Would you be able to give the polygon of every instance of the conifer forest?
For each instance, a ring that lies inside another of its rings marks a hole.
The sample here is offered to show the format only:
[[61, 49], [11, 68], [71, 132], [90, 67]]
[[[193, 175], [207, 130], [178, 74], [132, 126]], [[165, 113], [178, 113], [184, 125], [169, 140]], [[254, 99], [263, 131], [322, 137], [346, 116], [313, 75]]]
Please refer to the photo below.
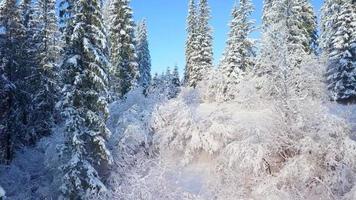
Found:
[[[214, 59], [214, 28], [212, 24], [212, 0], [169, 0], [167, 4], [177, 1], [184, 3], [186, 10], [178, 10], [186, 15], [185, 23], [184, 66], [173, 65], [159, 73], [153, 73], [152, 52], [156, 47], [150, 43], [150, 19], [137, 20], [131, 0], [0, 0], [0, 200], [255, 200], [356, 200], [356, 0], [323, 0], [321, 9], [315, 7], [311, 0], [252, 0], [218, 1], [231, 7], [230, 22], [225, 22], [228, 29], [224, 52], [218, 60]], [[257, 4], [263, 5], [261, 24], [254, 19]], [[259, 32], [259, 37], [252, 36], [254, 32]], [[166, 27], [161, 26], [162, 35]]]

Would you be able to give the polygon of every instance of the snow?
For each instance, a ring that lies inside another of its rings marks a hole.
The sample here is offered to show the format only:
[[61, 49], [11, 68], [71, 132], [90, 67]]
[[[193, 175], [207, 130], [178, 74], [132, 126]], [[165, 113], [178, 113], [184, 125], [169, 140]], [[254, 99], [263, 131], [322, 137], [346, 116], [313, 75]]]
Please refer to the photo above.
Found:
[[[127, 94], [125, 98], [110, 105], [111, 116], [107, 124], [113, 134], [108, 146], [112, 152], [115, 164], [109, 177], [108, 191], [102, 191], [97, 199], [124, 199], [171, 200], [178, 199], [205, 200], [213, 198], [218, 199], [325, 199], [329, 198], [351, 200], [355, 191], [354, 184], [356, 180], [354, 170], [356, 165], [354, 148], [356, 147], [355, 142], [342, 137], [344, 128], [340, 120], [346, 119], [355, 122], [356, 106], [328, 104], [329, 112], [338, 116], [334, 119], [327, 115], [317, 115], [322, 118], [326, 117], [326, 121], [317, 121], [323, 125], [310, 123], [321, 130], [317, 133], [299, 132], [301, 138], [296, 141], [285, 138], [283, 125], [279, 123], [279, 118], [271, 103], [264, 102], [262, 107], [258, 103], [247, 106], [238, 101], [222, 102], [214, 102], [204, 99], [204, 90], [184, 89], [177, 98], [169, 100], [161, 99], [158, 94], [152, 94], [147, 97], [143, 95], [142, 89], [136, 89]], [[58, 171], [60, 160], [56, 155], [61, 143], [63, 130], [57, 129], [54, 137], [45, 138], [35, 147], [21, 150], [11, 166], [0, 166], [0, 184], [6, 189], [8, 198], [13, 199], [56, 197], [59, 184]], [[286, 151], [280, 152], [281, 144], [288, 141], [295, 148], [300, 149], [298, 154]], [[337, 154], [344, 155], [342, 164], [333, 158]], [[332, 165], [340, 176], [331, 171], [326, 170], [326, 165]], [[277, 152], [282, 153], [282, 157], [276, 155]], [[337, 195], [344, 194], [344, 199]], [[311, 113], [320, 111], [314, 109]], [[325, 166], [318, 162], [325, 162]]]
[[0, 198], [3, 197], [5, 197], [6, 194], [3, 188], [0, 186]]
[[350, 136], [352, 139], [356, 141], [356, 105], [354, 104], [347, 105], [343, 104], [334, 103], [330, 103], [328, 106], [330, 110], [330, 112], [346, 120], [349, 124], [351, 126], [352, 132]]

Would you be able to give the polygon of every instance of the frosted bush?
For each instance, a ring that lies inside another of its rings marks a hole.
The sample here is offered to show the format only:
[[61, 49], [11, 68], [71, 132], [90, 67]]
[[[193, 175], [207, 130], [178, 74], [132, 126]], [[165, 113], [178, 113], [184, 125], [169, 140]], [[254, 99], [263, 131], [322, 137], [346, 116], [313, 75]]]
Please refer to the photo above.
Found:
[[[236, 88], [238, 98], [233, 101], [226, 102], [216, 99], [218, 92], [212, 90], [212, 86], [219, 82], [219, 75], [211, 76], [196, 89], [186, 89], [182, 91], [178, 98], [160, 106], [154, 114], [153, 125], [155, 132], [155, 145], [160, 151], [160, 157], [172, 156], [182, 160], [182, 166], [189, 166], [208, 154], [210, 164], [214, 165], [211, 171], [212, 177], [206, 186], [215, 199], [320, 199], [350, 199], [354, 193], [356, 165], [355, 160], [355, 142], [350, 139], [350, 128], [343, 120], [333, 116], [323, 103], [324, 97], [322, 84], [318, 78], [322, 72], [321, 67], [316, 61], [311, 59], [295, 70], [296, 74], [303, 74], [303, 81], [295, 74], [291, 74], [286, 83], [279, 81], [273, 82], [269, 76], [256, 77], [247, 75]], [[284, 84], [289, 85], [286, 92], [281, 92], [279, 87]]]

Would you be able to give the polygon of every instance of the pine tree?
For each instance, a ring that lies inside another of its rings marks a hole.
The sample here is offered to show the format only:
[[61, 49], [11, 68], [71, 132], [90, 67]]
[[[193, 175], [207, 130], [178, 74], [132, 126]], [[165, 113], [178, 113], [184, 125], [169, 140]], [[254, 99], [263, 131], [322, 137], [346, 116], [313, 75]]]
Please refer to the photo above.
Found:
[[174, 68], [172, 75], [172, 81], [173, 85], [177, 86], [175, 87], [180, 87], [181, 85], [181, 84], [179, 73], [177, 64]]
[[222, 93], [225, 97], [226, 100], [234, 99], [234, 95], [237, 91], [234, 91], [234, 86], [238, 84], [242, 77], [247, 71], [251, 71], [254, 66], [254, 58], [255, 54], [252, 40], [248, 38], [249, 34], [253, 31], [254, 27], [253, 26], [254, 22], [250, 20], [250, 16], [253, 11], [253, 6], [251, 0], [240, 0], [238, 8], [236, 4], [232, 13], [233, 18], [230, 26], [230, 32], [221, 66], [221, 72], [224, 77], [224, 82], [221, 87]]
[[172, 75], [171, 82], [172, 88], [171, 93], [171, 97], [173, 98], [177, 97], [177, 96], [180, 91], [181, 82], [180, 79], [179, 74], [178, 67], [177, 64], [174, 68]]
[[[6, 76], [4, 69], [4, 66], [0, 66], [0, 121], [0, 164], [8, 164], [11, 159], [12, 150], [11, 148], [12, 144], [12, 139], [10, 134], [11, 132], [9, 124], [10, 123], [9, 119], [13, 105], [14, 95], [15, 86], [10, 82]], [[1, 33], [0, 36], [0, 45], [2, 45], [1, 40]], [[1, 50], [0, 52], [0, 57], [2, 57]], [[0, 63], [4, 64], [5, 63], [0, 61]]]
[[189, 86], [196, 87], [198, 82], [202, 80], [208, 69], [212, 68], [213, 64], [212, 38], [212, 30], [209, 24], [210, 17], [210, 9], [208, 5], [208, 0], [200, 0], [198, 21], [197, 28], [198, 26], [197, 35], [197, 44], [198, 50], [197, 48], [198, 53], [196, 59], [196, 63], [193, 67], [190, 74], [189, 82]]
[[5, 148], [8, 150], [5, 153], [5, 162], [9, 162], [11, 160], [14, 148], [30, 143], [32, 138], [31, 134], [28, 130], [30, 104], [29, 106], [30, 99], [30, 95], [27, 89], [29, 84], [28, 84], [27, 80], [31, 73], [30, 69], [26, 63], [26, 30], [22, 23], [20, 11], [15, 0], [4, 0], [0, 7], [0, 26], [2, 30], [1, 37], [0, 55], [1, 55], [0, 65], [2, 68], [2, 77], [14, 86], [12, 90], [5, 92], [11, 100], [8, 104], [9, 111], [7, 111], [8, 115], [2, 124], [6, 124], [5, 131], [5, 137], [8, 141], [6, 143], [11, 146]]
[[[273, 0], [275, 1], [266, 0], [264, 5], [263, 26], [263, 39], [268, 38], [275, 37], [272, 34], [278, 34], [269, 30], [274, 29], [278, 26], [282, 31], [286, 31], [287, 43], [288, 48], [288, 52], [291, 56], [292, 62], [294, 66], [298, 66], [302, 60], [305, 55], [313, 54], [316, 50], [317, 39], [316, 24], [316, 18], [311, 5], [308, 0]], [[260, 57], [263, 59], [269, 57], [269, 49], [262, 46]], [[270, 36], [267, 36], [266, 33], [271, 34]]]
[[340, 5], [340, 11], [337, 17], [329, 19], [335, 24], [336, 31], [329, 36], [330, 40], [327, 44], [330, 43], [328, 69], [327, 73], [328, 77], [328, 87], [331, 92], [332, 100], [338, 100], [343, 101], [352, 100], [356, 98], [356, 34], [355, 36], [356, 28], [356, 5], [350, 0], [346, 0]]
[[26, 27], [24, 28], [28, 28], [28, 26], [32, 12], [32, 1], [30, 0], [21, 0], [19, 7], [20, 9], [21, 18], [22, 24]]
[[140, 78], [138, 82], [141, 87], [146, 88], [149, 86], [151, 79], [151, 59], [148, 42], [147, 28], [145, 19], [144, 20], [139, 23], [138, 22], [137, 33], [137, 40], [136, 44], [137, 56], [138, 66], [139, 68]]
[[189, 6], [187, 22], [187, 37], [185, 51], [186, 61], [184, 79], [185, 84], [192, 86], [190, 83], [191, 78], [191, 74], [193, 70], [194, 66], [196, 66], [197, 62], [196, 61], [199, 49], [198, 48], [198, 42], [197, 38], [198, 30], [197, 8], [196, 5], [195, 0], [190, 0], [189, 2]]
[[115, 96], [123, 97], [128, 91], [137, 86], [137, 82], [139, 79], [139, 72], [137, 60], [137, 56], [135, 47], [134, 30], [134, 24], [133, 20], [132, 11], [129, 5], [130, 0], [113, 0], [109, 8], [110, 12], [109, 20], [111, 21], [109, 29], [109, 38], [111, 49], [111, 62], [113, 67], [112, 72], [112, 83], [114, 95]]
[[34, 15], [30, 20], [31, 29], [34, 34], [33, 39], [33, 46], [35, 46], [33, 59], [35, 59], [35, 65], [37, 66], [33, 73], [31, 84], [34, 88], [32, 92], [32, 104], [33, 110], [31, 113], [31, 120], [33, 132], [37, 134], [38, 136], [49, 135], [54, 122], [54, 109], [57, 98], [57, 92], [58, 72], [57, 61], [59, 53], [59, 40], [57, 39], [58, 33], [57, 21], [55, 13], [56, 4], [55, 0], [38, 0], [35, 5]]
[[63, 42], [67, 44], [70, 42], [70, 38], [73, 32], [74, 24], [73, 19], [74, 5], [75, 1], [73, 0], [60, 0], [59, 3], [59, 29], [62, 34], [63, 38], [62, 37]]
[[340, 11], [340, 6], [344, 0], [325, 0], [322, 7], [321, 11], [321, 15], [320, 20], [321, 18], [320, 24], [321, 34], [319, 39], [320, 47], [324, 56], [328, 56], [330, 52], [331, 44], [331, 38], [334, 33], [335, 35], [336, 29], [336, 25], [335, 21], [337, 20], [338, 15]]
[[109, 68], [108, 51], [108, 47], [104, 31], [105, 30], [101, 11], [101, 4], [99, 0], [88, 0], [86, 1], [77, 1], [74, 5], [73, 20], [75, 27], [68, 47], [66, 47], [66, 54], [62, 67], [62, 74], [64, 85], [61, 104], [66, 121], [65, 136], [66, 140], [62, 150], [63, 156], [68, 159], [66, 164], [62, 168], [64, 175], [61, 190], [65, 198], [72, 199], [83, 199], [95, 192], [106, 190], [103, 180], [103, 175], [112, 162], [112, 158], [110, 153], [106, 146], [106, 140], [110, 136], [110, 132], [107, 128], [105, 122], [108, 116], [108, 111], [106, 97], [108, 78], [107, 72]]

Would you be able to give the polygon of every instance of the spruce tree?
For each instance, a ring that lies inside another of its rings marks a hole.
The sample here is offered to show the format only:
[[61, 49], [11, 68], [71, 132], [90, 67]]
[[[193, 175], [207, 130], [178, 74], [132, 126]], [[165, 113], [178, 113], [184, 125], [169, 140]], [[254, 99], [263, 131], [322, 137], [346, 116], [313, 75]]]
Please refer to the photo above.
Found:
[[73, 19], [74, 5], [75, 1], [73, 0], [60, 0], [59, 3], [59, 29], [62, 34], [62, 41], [67, 44], [70, 42], [70, 38], [73, 32], [73, 26], [74, 24]]
[[181, 84], [179, 73], [177, 64], [174, 68], [172, 75], [172, 81], [173, 85], [177, 86], [175, 87], [180, 87], [181, 85]]
[[213, 64], [213, 60], [212, 39], [213, 41], [212, 34], [212, 30], [209, 24], [210, 17], [210, 9], [208, 4], [208, 0], [200, 0], [199, 9], [198, 21], [197, 28], [198, 26], [197, 35], [197, 51], [196, 63], [193, 67], [190, 74], [190, 81], [189, 85], [193, 87], [197, 86], [198, 82], [202, 80], [208, 69], [212, 68]]
[[197, 35], [198, 33], [198, 21], [197, 16], [198, 18], [197, 8], [195, 0], [190, 0], [189, 3], [189, 7], [187, 21], [187, 37], [185, 51], [186, 62], [185, 67], [184, 77], [184, 81], [186, 85], [191, 86], [191, 74], [193, 70], [193, 69], [197, 64], [198, 50], [199, 52], [198, 45]]
[[130, 0], [114, 0], [110, 5], [110, 14], [109, 18], [110, 22], [109, 33], [109, 40], [111, 48], [112, 78], [112, 90], [115, 96], [123, 97], [128, 91], [137, 86], [137, 82], [139, 79], [139, 72], [137, 60], [137, 56], [135, 47], [134, 28], [134, 23], [131, 9], [129, 5]]
[[138, 22], [137, 31], [137, 40], [136, 44], [137, 54], [137, 58], [140, 76], [140, 78], [138, 82], [141, 87], [146, 88], [149, 86], [151, 79], [151, 58], [149, 48], [147, 30], [146, 21], [144, 20], [139, 23]]
[[66, 55], [62, 67], [62, 75], [64, 84], [61, 105], [66, 122], [65, 133], [65, 143], [62, 150], [62, 153], [67, 162], [62, 168], [63, 172], [63, 183], [61, 190], [64, 197], [70, 199], [84, 199], [89, 195], [96, 192], [106, 190], [103, 180], [103, 174], [106, 173], [108, 167], [112, 162], [112, 158], [110, 153], [106, 146], [106, 140], [110, 136], [110, 132], [106, 126], [105, 122], [108, 116], [108, 111], [106, 97], [108, 78], [108, 70], [109, 66], [107, 42], [104, 32], [104, 26], [101, 11], [101, 4], [99, 0], [88, 0], [86, 1], [76, 1], [74, 5], [73, 20], [75, 27], [68, 46], [65, 51]]
[[327, 57], [330, 52], [331, 44], [331, 38], [334, 33], [335, 35], [336, 29], [336, 21], [339, 14], [341, 5], [344, 0], [325, 0], [321, 9], [320, 25], [321, 33], [319, 40], [321, 50], [322, 50], [323, 55]]
[[329, 19], [334, 23], [335, 28], [335, 32], [331, 34], [329, 42], [330, 46], [328, 58], [329, 58], [327, 75], [328, 75], [328, 87], [331, 92], [331, 96], [333, 100], [347, 101], [356, 99], [356, 34], [355, 36], [356, 28], [356, 5], [350, 0], [346, 0], [340, 4], [340, 11], [337, 17]]
[[57, 61], [59, 53], [59, 46], [57, 20], [55, 13], [55, 0], [38, 0], [35, 5], [36, 9], [34, 11], [35, 15], [31, 18], [30, 22], [34, 40], [33, 44], [35, 47], [33, 59], [35, 59], [36, 68], [33, 73], [31, 82], [34, 89], [32, 92], [32, 104], [33, 110], [31, 113], [31, 120], [33, 132], [40, 136], [46, 135], [50, 134], [54, 121], [54, 109], [57, 98], [58, 69], [57, 65]]
[[180, 91], [181, 82], [180, 79], [178, 68], [177, 64], [174, 68], [172, 75], [171, 82], [172, 88], [171, 93], [171, 97], [174, 98], [177, 96]]
[[[311, 3], [307, 0], [273, 0], [275, 1], [266, 0], [264, 5], [263, 22], [263, 39], [273, 37], [273, 35], [268, 36], [265, 34], [277, 34], [269, 30], [275, 29], [275, 31], [279, 31], [275, 28], [279, 25], [280, 31], [286, 31], [287, 44], [288, 48], [288, 52], [292, 60], [293, 66], [298, 66], [301, 61], [302, 61], [304, 56], [307, 55], [314, 54], [316, 50], [317, 37], [316, 26], [316, 18], [312, 8]], [[270, 53], [268, 48], [264, 48], [262, 44], [261, 55], [260, 55], [262, 59], [268, 57]]]
[[253, 26], [254, 22], [250, 20], [250, 16], [253, 11], [253, 6], [251, 0], [239, 0], [239, 7], [235, 6], [233, 10], [232, 15], [233, 19], [230, 25], [230, 31], [229, 36], [221, 65], [221, 72], [224, 78], [224, 82], [220, 89], [224, 96], [225, 100], [229, 100], [234, 99], [234, 95], [237, 91], [234, 91], [234, 86], [238, 84], [242, 77], [247, 71], [251, 71], [254, 66], [254, 58], [255, 54], [252, 40], [249, 38], [249, 34], [253, 31]]
[[26, 30], [22, 23], [21, 15], [16, 0], [4, 0], [0, 7], [0, 26], [2, 30], [1, 37], [0, 55], [1, 55], [0, 65], [2, 69], [2, 77], [7, 82], [14, 86], [11, 90], [5, 93], [11, 100], [8, 104], [8, 115], [2, 124], [6, 124], [5, 131], [5, 137], [8, 141], [6, 143], [11, 146], [5, 148], [8, 150], [5, 153], [5, 162], [9, 162], [11, 160], [14, 148], [21, 146], [25, 144], [31, 143], [32, 137], [28, 129], [30, 105], [30, 94], [28, 91], [28, 78], [31, 74], [31, 70], [26, 63]]
[[32, 0], [21, 0], [19, 5], [21, 18], [22, 24], [26, 27], [24, 28], [28, 28], [28, 26], [32, 12]]
[[[15, 87], [9, 80], [6, 76], [4, 69], [4, 65], [0, 65], [0, 121], [0, 164], [8, 164], [11, 159], [12, 153], [12, 145], [11, 143], [13, 142], [11, 136], [10, 123], [9, 118], [12, 110], [14, 98], [14, 93]], [[1, 41], [2, 37], [1, 33], [0, 35], [0, 45], [2, 45]], [[0, 57], [2, 57], [1, 50], [0, 52]], [[4, 64], [1, 59], [0, 62], [2, 64]]]

